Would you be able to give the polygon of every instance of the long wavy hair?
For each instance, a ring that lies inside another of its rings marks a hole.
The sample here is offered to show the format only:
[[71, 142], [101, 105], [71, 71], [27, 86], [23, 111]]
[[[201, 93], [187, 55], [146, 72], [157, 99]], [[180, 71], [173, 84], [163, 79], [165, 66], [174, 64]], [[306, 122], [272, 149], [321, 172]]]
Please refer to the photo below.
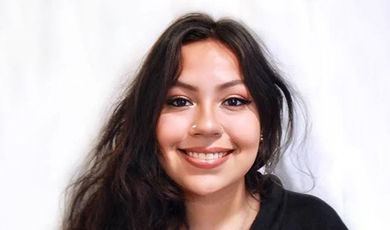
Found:
[[[264, 176], [257, 171], [264, 166], [269, 172], [278, 160], [281, 152], [282, 140], [290, 140], [293, 127], [293, 100], [288, 86], [269, 62], [263, 47], [243, 25], [231, 19], [223, 19], [215, 21], [208, 15], [192, 12], [181, 17], [171, 24], [154, 44], [122, 100], [117, 105], [104, 129], [96, 146], [93, 151], [87, 169], [69, 187], [66, 213], [63, 221], [62, 230], [119, 230], [130, 229], [134, 230], [165, 229], [179, 229], [187, 225], [183, 191], [163, 170], [158, 157], [160, 153], [156, 137], [156, 124], [166, 97], [167, 92], [176, 82], [181, 70], [181, 47], [186, 44], [207, 39], [212, 39], [226, 46], [235, 54], [239, 62], [244, 81], [257, 106], [260, 117], [263, 140], [254, 163], [245, 177], [246, 190], [252, 194], [261, 193]], [[288, 121], [285, 127], [283, 121]]]

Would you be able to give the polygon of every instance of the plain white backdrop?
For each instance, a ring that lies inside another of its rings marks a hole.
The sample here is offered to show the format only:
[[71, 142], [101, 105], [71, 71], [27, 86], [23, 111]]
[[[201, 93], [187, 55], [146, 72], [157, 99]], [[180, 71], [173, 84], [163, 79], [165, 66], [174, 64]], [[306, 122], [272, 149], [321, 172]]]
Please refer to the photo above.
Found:
[[[65, 0], [0, 0], [0, 230], [25, 229], [58, 229], [62, 213], [64, 189], [95, 141], [99, 131], [124, 87], [133, 76], [143, 58], [153, 43], [170, 22], [186, 12], [201, 11], [218, 18], [226, 16], [234, 18], [248, 25], [265, 43], [283, 74], [295, 87], [305, 101], [309, 116], [309, 132], [305, 145], [290, 151], [282, 160], [278, 171], [289, 189], [300, 192], [308, 191], [329, 203], [338, 213], [351, 230], [387, 229], [390, 200], [389, 170], [390, 112], [390, 3], [385, 0], [246, 0], [182, 1], [176, 0], [154, 1], [149, 0], [137, 1], [113, 0], [109, 1]], [[310, 170], [314, 176], [315, 188], [310, 190], [313, 181], [299, 169]]]

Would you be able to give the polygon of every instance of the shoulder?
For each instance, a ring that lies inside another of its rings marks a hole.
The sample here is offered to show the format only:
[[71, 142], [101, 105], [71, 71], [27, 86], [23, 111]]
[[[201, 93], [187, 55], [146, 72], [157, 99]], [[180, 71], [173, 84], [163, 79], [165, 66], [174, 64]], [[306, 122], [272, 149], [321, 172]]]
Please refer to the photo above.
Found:
[[284, 200], [283, 223], [282, 225], [286, 227], [281, 229], [316, 229], [320, 230], [325, 229], [339, 230], [347, 229], [346, 227], [334, 209], [325, 202], [319, 198], [311, 195], [298, 193], [286, 190], [285, 189]]
[[277, 177], [267, 177], [264, 181], [260, 195], [261, 199], [260, 210], [255, 220], [252, 225], [251, 230], [265, 229], [272, 230], [346, 230], [346, 227], [334, 209], [322, 200], [312, 195], [297, 193], [284, 189]]

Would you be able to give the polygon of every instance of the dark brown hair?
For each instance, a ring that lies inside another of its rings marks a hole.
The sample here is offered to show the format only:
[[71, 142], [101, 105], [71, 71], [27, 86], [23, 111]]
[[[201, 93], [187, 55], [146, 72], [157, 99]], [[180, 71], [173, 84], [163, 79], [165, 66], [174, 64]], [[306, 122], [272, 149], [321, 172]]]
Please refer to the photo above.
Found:
[[[70, 187], [70, 199], [63, 223], [63, 230], [79, 230], [168, 229], [178, 229], [186, 225], [186, 215], [182, 189], [169, 178], [162, 168], [158, 159], [159, 151], [156, 138], [155, 128], [162, 107], [166, 101], [166, 93], [175, 83], [181, 70], [181, 47], [186, 44], [207, 39], [214, 39], [229, 48], [237, 57], [245, 83], [257, 106], [262, 126], [263, 141], [255, 162], [245, 177], [246, 187], [251, 194], [260, 193], [264, 176], [257, 172], [263, 166], [270, 171], [280, 156], [282, 135], [286, 135], [286, 141], [290, 140], [293, 126], [293, 103], [290, 91], [285, 83], [266, 58], [260, 44], [242, 24], [230, 19], [215, 21], [208, 15], [195, 13], [182, 16], [168, 27], [153, 46], [124, 97], [117, 106], [104, 129], [97, 145], [92, 154], [88, 168]], [[284, 134], [282, 127], [284, 102], [286, 109], [287, 127]]]

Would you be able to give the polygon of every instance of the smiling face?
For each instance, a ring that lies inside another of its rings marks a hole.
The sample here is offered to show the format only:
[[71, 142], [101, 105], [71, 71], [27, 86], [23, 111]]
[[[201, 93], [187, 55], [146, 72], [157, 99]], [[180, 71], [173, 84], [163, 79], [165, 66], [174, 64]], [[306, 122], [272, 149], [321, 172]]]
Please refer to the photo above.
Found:
[[186, 194], [199, 195], [207, 195], [240, 186], [244, 189], [244, 177], [254, 162], [258, 151], [260, 139], [260, 120], [256, 106], [244, 83], [240, 72], [238, 60], [232, 52], [222, 44], [212, 40], [207, 40], [191, 43], [182, 47], [182, 70], [177, 82], [168, 92], [167, 99], [157, 123], [156, 133], [159, 146], [162, 153], [160, 161], [167, 174], [183, 189]]

